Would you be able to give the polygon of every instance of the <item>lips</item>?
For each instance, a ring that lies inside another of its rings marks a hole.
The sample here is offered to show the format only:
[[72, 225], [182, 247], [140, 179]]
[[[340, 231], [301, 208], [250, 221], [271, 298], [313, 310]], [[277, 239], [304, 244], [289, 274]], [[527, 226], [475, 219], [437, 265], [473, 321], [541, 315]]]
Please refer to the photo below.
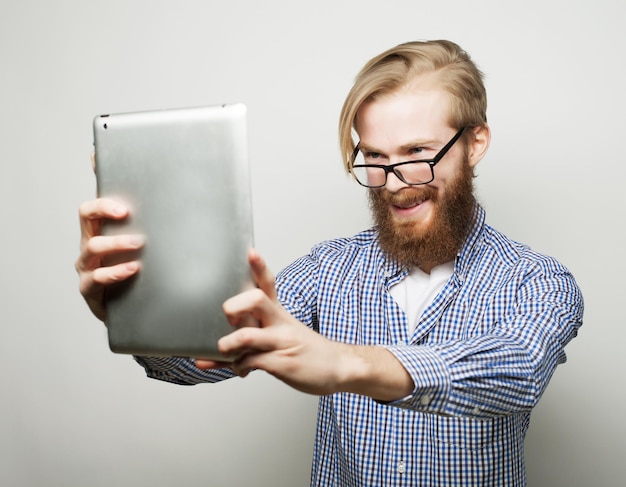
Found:
[[393, 193], [386, 191], [382, 191], [379, 193], [382, 198], [387, 204], [388, 209], [395, 218], [406, 219], [414, 219], [423, 212], [426, 207], [425, 205], [434, 201], [435, 189], [427, 186], [421, 187], [412, 187], [404, 188], [397, 192]]
[[406, 209], [416, 207], [433, 198], [435, 191], [434, 189], [427, 186], [416, 188], [418, 187], [413, 187], [405, 188], [395, 193], [388, 193], [384, 194], [385, 198], [390, 205], [402, 209]]
[[414, 208], [423, 204], [426, 200], [427, 202], [428, 198], [421, 198], [416, 200], [410, 201], [395, 202], [391, 202], [391, 204], [395, 207], [399, 209], [407, 209]]

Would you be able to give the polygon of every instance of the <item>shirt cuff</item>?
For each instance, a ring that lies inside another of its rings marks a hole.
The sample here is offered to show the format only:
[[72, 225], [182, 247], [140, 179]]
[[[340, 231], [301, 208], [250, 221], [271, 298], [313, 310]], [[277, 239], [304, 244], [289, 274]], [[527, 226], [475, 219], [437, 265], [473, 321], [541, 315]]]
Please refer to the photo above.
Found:
[[143, 357], [135, 356], [134, 359], [146, 370], [146, 375], [150, 378], [177, 384], [182, 385], [193, 385], [203, 383], [213, 383], [236, 376], [231, 369], [217, 369], [203, 370], [198, 368], [193, 359], [174, 357]]
[[395, 346], [385, 346], [400, 362], [406, 369], [415, 384], [415, 388], [411, 394], [403, 398], [385, 403], [392, 406], [424, 412], [440, 413], [444, 411], [449, 396], [451, 384], [448, 366], [435, 351], [427, 347], [414, 345]]
[[164, 372], [174, 370], [180, 367], [182, 361], [189, 360], [177, 357], [156, 357], [138, 356], [134, 356], [135, 361], [147, 370]]

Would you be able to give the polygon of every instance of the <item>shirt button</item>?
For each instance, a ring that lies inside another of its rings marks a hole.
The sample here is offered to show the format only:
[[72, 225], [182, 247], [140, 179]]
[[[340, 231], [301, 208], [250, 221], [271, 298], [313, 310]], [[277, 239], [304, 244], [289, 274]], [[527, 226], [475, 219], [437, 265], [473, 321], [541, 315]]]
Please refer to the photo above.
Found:
[[432, 400], [432, 395], [428, 394], [424, 394], [420, 399], [420, 401], [421, 405], [425, 406], [429, 405]]
[[479, 415], [481, 412], [480, 408], [476, 407], [475, 406], [472, 410], [472, 414], [477, 415]]
[[397, 469], [398, 473], [402, 474], [405, 473], [405, 466], [403, 461], [399, 462]]

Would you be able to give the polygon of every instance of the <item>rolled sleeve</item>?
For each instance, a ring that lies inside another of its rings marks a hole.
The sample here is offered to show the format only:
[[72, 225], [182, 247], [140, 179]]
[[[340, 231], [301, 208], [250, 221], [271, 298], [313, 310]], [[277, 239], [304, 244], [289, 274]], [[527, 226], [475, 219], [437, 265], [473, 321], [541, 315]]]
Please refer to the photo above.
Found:
[[185, 358], [167, 357], [140, 357], [136, 356], [135, 359], [137, 363], [143, 367], [148, 377], [154, 379], [181, 385], [195, 385], [201, 383], [213, 383], [236, 376], [230, 369], [201, 370], [197, 367], [193, 360]]
[[385, 346], [406, 369], [415, 384], [415, 388], [411, 394], [401, 399], [386, 403], [392, 406], [424, 412], [444, 411], [450, 392], [450, 374], [447, 364], [430, 347], [404, 345], [406, 346]]

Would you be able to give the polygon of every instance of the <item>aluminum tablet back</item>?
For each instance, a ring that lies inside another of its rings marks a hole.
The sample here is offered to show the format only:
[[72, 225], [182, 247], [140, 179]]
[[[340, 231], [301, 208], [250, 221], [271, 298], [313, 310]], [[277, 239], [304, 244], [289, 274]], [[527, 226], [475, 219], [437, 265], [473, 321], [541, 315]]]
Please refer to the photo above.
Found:
[[[98, 116], [93, 121], [98, 196], [116, 199], [129, 207], [131, 216], [122, 222], [106, 221], [102, 233], [106, 235], [139, 233], [145, 236], [146, 242], [138, 257], [141, 263], [141, 271], [130, 280], [108, 287], [105, 298], [109, 344], [113, 352], [140, 355], [193, 357], [224, 360], [217, 350], [217, 340], [233, 330], [222, 312], [222, 303], [227, 299], [253, 286], [246, 254], [253, 240], [247, 137], [246, 108], [243, 104], [104, 115]], [[126, 255], [121, 260], [137, 257]]]

